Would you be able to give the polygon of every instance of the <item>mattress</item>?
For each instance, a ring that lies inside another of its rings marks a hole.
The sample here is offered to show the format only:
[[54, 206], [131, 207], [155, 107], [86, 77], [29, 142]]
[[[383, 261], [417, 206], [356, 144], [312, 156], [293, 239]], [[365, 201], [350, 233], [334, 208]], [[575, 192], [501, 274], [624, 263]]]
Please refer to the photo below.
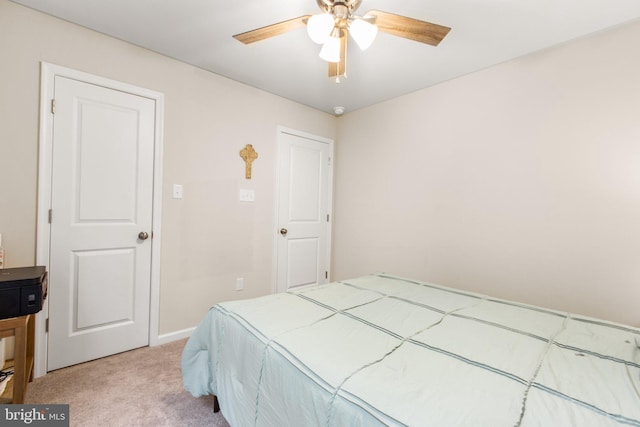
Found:
[[234, 427], [253, 426], [597, 426], [640, 425], [640, 330], [629, 326], [513, 302], [385, 274], [378, 274], [247, 300], [227, 302], [215, 305], [195, 330], [184, 348], [182, 359], [183, 384], [194, 396], [217, 395], [224, 418]]

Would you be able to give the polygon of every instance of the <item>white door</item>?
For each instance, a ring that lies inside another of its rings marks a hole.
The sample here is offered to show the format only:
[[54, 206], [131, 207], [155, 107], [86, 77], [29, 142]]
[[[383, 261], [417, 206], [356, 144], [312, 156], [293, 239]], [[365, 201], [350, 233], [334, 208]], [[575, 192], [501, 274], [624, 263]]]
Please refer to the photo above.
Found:
[[328, 282], [330, 253], [330, 217], [332, 190], [332, 158], [333, 146], [332, 141], [293, 131], [281, 129], [278, 138], [278, 197], [277, 234], [277, 270], [276, 289], [279, 293], [295, 287]]
[[149, 344], [149, 327], [155, 111], [155, 100], [60, 76], [55, 76], [55, 112], [53, 120], [53, 135], [51, 193], [51, 242], [49, 272], [49, 326], [48, 371]]

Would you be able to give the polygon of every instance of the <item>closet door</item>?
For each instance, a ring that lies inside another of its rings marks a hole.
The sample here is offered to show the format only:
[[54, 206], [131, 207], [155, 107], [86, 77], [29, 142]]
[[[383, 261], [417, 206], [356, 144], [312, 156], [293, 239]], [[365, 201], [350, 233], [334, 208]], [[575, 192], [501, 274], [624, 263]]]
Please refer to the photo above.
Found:
[[328, 282], [329, 278], [330, 242], [331, 219], [330, 214], [332, 190], [332, 141], [318, 137], [282, 130], [279, 135], [278, 158], [278, 184], [277, 255], [277, 280], [276, 289], [280, 292], [297, 287]]
[[147, 345], [149, 341], [149, 327], [151, 268], [151, 246], [155, 120], [155, 101], [145, 97], [65, 77], [55, 76], [55, 110], [53, 122], [51, 209], [48, 371]]

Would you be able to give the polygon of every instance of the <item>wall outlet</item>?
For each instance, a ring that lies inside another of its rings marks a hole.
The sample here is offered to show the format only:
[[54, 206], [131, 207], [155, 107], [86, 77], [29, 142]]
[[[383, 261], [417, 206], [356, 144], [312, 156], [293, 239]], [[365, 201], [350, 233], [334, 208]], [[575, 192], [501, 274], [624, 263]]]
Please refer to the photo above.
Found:
[[241, 277], [240, 277], [236, 279], [236, 290], [239, 291], [243, 290], [244, 283], [244, 279]]

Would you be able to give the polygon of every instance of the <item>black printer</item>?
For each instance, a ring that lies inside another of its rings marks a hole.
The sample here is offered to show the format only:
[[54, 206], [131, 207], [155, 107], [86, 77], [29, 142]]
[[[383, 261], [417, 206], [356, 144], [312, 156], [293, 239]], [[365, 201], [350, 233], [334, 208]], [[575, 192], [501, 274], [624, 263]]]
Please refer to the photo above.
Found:
[[34, 267], [24, 267], [0, 269], [0, 319], [22, 316], [39, 312], [42, 308], [43, 302], [47, 294], [47, 274], [45, 266], [36, 266]]

